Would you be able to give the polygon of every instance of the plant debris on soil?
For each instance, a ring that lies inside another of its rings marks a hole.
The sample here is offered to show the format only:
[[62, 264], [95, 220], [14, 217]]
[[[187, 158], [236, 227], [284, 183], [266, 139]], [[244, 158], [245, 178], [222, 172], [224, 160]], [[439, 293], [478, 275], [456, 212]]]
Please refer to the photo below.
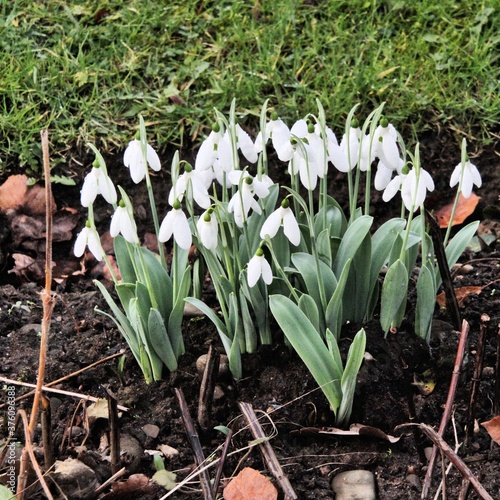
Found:
[[[299, 499], [335, 499], [330, 481], [339, 473], [357, 468], [373, 472], [379, 499], [420, 498], [426, 470], [426, 455], [433, 443], [423, 434], [399, 425], [419, 421], [437, 429], [441, 421], [452, 375], [459, 338], [446, 309], [437, 305], [430, 346], [413, 334], [411, 310], [415, 299], [410, 291], [407, 320], [398, 332], [385, 338], [376, 319], [364, 326], [367, 334], [367, 353], [358, 378], [350, 432], [332, 429], [333, 418], [325, 398], [300, 360], [285, 344], [276, 327], [274, 346], [261, 346], [256, 354], [243, 356], [244, 377], [235, 382], [221, 361], [207, 430], [198, 430], [209, 479], [214, 479], [222, 462], [218, 498], [232, 477], [249, 467], [272, 482], [280, 498], [284, 497], [242, 415], [240, 403], [250, 403], [289, 482]], [[55, 303], [50, 330], [45, 385], [78, 372], [50, 387], [61, 392], [48, 392], [55, 459], [53, 478], [47, 480], [55, 498], [92, 498], [163, 498], [170, 489], [194, 472], [196, 460], [176, 394], [181, 390], [193, 421], [197, 420], [201, 381], [195, 362], [212, 346], [222, 352], [222, 347], [212, 323], [204, 317], [186, 317], [183, 328], [186, 350], [175, 373], [164, 373], [164, 380], [147, 385], [126, 344], [111, 319], [95, 310], [108, 310], [92, 279], [99, 279], [113, 288], [93, 258], [76, 259], [72, 253], [75, 231], [83, 225], [86, 216], [79, 207], [79, 188], [55, 186], [54, 279], [53, 287]], [[463, 291], [460, 314], [470, 325], [469, 339], [453, 405], [451, 421], [443, 437], [468, 466], [493, 498], [500, 498], [498, 427], [490, 438], [488, 423], [500, 413], [498, 360], [500, 292], [499, 160], [493, 149], [483, 151], [474, 160], [483, 176], [483, 188], [476, 193], [482, 198], [466, 220], [481, 219], [480, 234], [453, 271], [454, 287]], [[42, 311], [40, 295], [44, 274], [44, 212], [27, 207], [22, 200], [13, 207], [0, 210], [0, 375], [5, 386], [15, 387], [17, 409], [31, 410], [32, 398], [24, 396], [33, 389], [22, 384], [36, 384]], [[450, 200], [439, 199], [457, 159], [447, 157], [439, 136], [422, 143], [423, 164], [434, 174], [437, 195], [430, 202], [437, 211]], [[446, 498], [457, 498], [464, 487], [462, 473], [438, 457], [431, 488], [433, 496], [445, 472]], [[115, 399], [118, 405], [119, 470], [125, 468], [106, 488], [97, 489], [112, 476], [110, 449], [110, 417], [106, 398]], [[484, 356], [473, 409], [469, 408], [480, 328], [486, 331]], [[135, 188], [133, 199], [141, 235], [147, 234], [146, 193]], [[205, 498], [197, 475], [173, 494], [171, 498]], [[105, 204], [96, 205], [96, 221], [102, 235], [111, 215]], [[386, 218], [399, 214], [399, 206], [375, 203], [374, 216]], [[26, 498], [45, 498], [34, 475], [29, 475]], [[120, 185], [128, 186], [128, 170], [117, 164], [108, 167]], [[359, 325], [346, 325], [340, 345], [344, 355]], [[38, 462], [43, 464], [41, 432], [37, 426], [33, 443]], [[18, 456], [25, 438], [21, 425], [14, 436], [19, 441]], [[466, 443], [466, 427], [472, 413], [474, 429]], [[335, 180], [334, 196], [343, 203], [340, 182]], [[222, 461], [227, 429], [232, 431], [226, 457]], [[3, 447], [9, 431], [4, 418], [1, 433]], [[0, 470], [0, 484], [6, 484], [7, 463]], [[479, 498], [471, 488], [467, 499]], [[5, 412], [5, 389], [0, 402]], [[208, 283], [206, 300], [212, 300]], [[111, 359], [82, 370], [107, 357]], [[166, 470], [158, 473], [160, 461]], [[98, 403], [83, 396], [98, 398]]]

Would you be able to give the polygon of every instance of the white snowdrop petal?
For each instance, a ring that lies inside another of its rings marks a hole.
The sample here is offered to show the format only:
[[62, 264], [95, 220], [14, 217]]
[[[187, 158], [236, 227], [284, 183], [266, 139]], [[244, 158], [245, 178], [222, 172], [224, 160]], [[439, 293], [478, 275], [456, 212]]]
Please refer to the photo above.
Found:
[[173, 232], [174, 218], [174, 214], [173, 209], [167, 213], [160, 226], [158, 237], [160, 242], [165, 242], [169, 240], [172, 236]]
[[161, 168], [161, 163], [158, 155], [154, 149], [150, 144], [147, 144], [146, 154], [147, 158], [147, 161], [150, 167], [155, 171], [159, 171]]
[[89, 231], [87, 240], [87, 244], [90, 251], [99, 262], [103, 259], [103, 251], [99, 240], [96, 232], [89, 228]]
[[263, 257], [262, 256], [261, 267], [261, 271], [262, 277], [264, 281], [267, 285], [271, 284], [273, 280], [272, 270], [270, 265], [267, 260]]
[[263, 225], [260, 232], [260, 239], [265, 239], [268, 235], [271, 239], [276, 235], [278, 231], [282, 221], [282, 208], [280, 207], [272, 213], [266, 220]]
[[84, 227], [77, 236], [75, 241], [74, 248], [74, 254], [76, 257], [80, 257], [84, 254], [85, 248], [87, 244], [87, 239], [89, 228], [85, 227]]
[[97, 179], [93, 168], [91, 172], [86, 175], [81, 191], [81, 203], [83, 207], [89, 207], [95, 200], [97, 196], [98, 192], [98, 188]]
[[293, 213], [290, 208], [285, 208], [287, 209], [283, 209], [283, 220], [284, 234], [294, 246], [299, 246], [301, 237], [300, 230], [298, 223]]
[[247, 278], [249, 287], [255, 286], [261, 275], [261, 270], [262, 268], [260, 259], [264, 257], [255, 256], [251, 258], [248, 264], [247, 273]]

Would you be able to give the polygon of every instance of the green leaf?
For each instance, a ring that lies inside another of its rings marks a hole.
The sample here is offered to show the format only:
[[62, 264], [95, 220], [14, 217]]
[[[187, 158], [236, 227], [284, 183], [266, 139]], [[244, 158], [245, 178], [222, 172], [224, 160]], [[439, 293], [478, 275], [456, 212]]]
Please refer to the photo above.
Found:
[[330, 269], [332, 265], [332, 248], [329, 229], [325, 228], [317, 237], [316, 242], [316, 249], [319, 257]]
[[148, 331], [151, 344], [155, 352], [165, 365], [170, 372], [176, 371], [178, 365], [177, 363], [177, 359], [172, 346], [161, 314], [157, 309], [151, 308], [148, 319]]
[[415, 314], [415, 333], [428, 342], [430, 341], [430, 333], [432, 320], [436, 298], [436, 285], [433, 271], [426, 265], [421, 268], [417, 283], [417, 298]]
[[341, 403], [340, 381], [337, 372], [333, 367], [331, 354], [316, 329], [306, 316], [294, 302], [282, 295], [271, 295], [270, 300], [271, 311], [283, 332], [311, 373], [325, 395], [335, 415]]
[[351, 259], [348, 259], [341, 274], [333, 295], [332, 295], [325, 312], [325, 322], [327, 327], [338, 341], [342, 325], [345, 323], [343, 313], [343, 299], [345, 288], [349, 274], [351, 262]]
[[127, 283], [135, 283], [137, 280], [133, 262], [131, 257], [131, 253], [133, 246], [126, 241], [120, 234], [114, 238], [114, 250], [117, 263], [122, 278], [122, 282]]
[[349, 349], [345, 368], [342, 377], [341, 383], [342, 399], [337, 418], [337, 422], [341, 425], [347, 423], [350, 418], [355, 391], [356, 381], [364, 356], [366, 344], [366, 334], [363, 328], [356, 335]]
[[165, 469], [156, 472], [152, 477], [153, 480], [168, 491], [173, 490], [176, 486], [176, 474]]
[[340, 276], [345, 264], [349, 258], [353, 258], [360, 245], [361, 245], [366, 235], [369, 233], [373, 220], [372, 216], [362, 215], [353, 222], [351, 224], [346, 231], [343, 237], [335, 259], [333, 271], [336, 276]]
[[185, 352], [185, 350], [181, 327], [184, 314], [185, 300], [188, 295], [191, 284], [191, 271], [190, 267], [185, 268], [185, 269], [177, 291], [177, 294], [173, 308], [168, 318], [167, 329], [172, 345], [175, 354], [177, 358]]
[[306, 316], [308, 318], [312, 325], [314, 325], [319, 334], [321, 335], [321, 332], [319, 328], [320, 321], [319, 320], [319, 314], [317, 306], [313, 298], [307, 294], [303, 294], [299, 299], [298, 305], [300, 309]]
[[0, 500], [17, 500], [18, 497], [9, 489], [6, 487], [2, 485], [0, 485]]
[[257, 334], [255, 328], [254, 322], [250, 313], [247, 300], [244, 294], [242, 289], [240, 289], [239, 296], [240, 310], [241, 318], [243, 326], [245, 351], [248, 353], [253, 353], [257, 348]]
[[382, 328], [385, 334], [390, 330], [391, 324], [395, 317], [402, 303], [407, 300], [408, 276], [407, 268], [399, 258], [387, 271], [382, 288], [381, 309], [380, 320]]

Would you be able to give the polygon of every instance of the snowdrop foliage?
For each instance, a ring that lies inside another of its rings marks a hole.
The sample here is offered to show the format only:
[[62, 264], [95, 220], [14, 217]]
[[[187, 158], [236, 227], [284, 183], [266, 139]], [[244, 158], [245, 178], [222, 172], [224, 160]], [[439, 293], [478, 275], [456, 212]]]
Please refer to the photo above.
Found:
[[[125, 314], [116, 320], [148, 380], [160, 379], [162, 365], [173, 371], [184, 348], [181, 324], [185, 301], [192, 303], [212, 320], [219, 334], [233, 374], [238, 379], [243, 373], [241, 354], [272, 342], [269, 304], [273, 301], [286, 337], [303, 358], [313, 363], [318, 356], [342, 366], [337, 342], [347, 321], [362, 324], [379, 311], [382, 330], [397, 329], [405, 317], [408, 277], [412, 275], [420, 248], [422, 254], [417, 286], [417, 310], [414, 314], [416, 332], [428, 341], [439, 277], [422, 212], [417, 216], [435, 182], [420, 161], [417, 144], [414, 154], [408, 152], [397, 129], [382, 113], [383, 105], [371, 112], [363, 123], [355, 116], [356, 106], [349, 114], [342, 131], [327, 123], [324, 108], [318, 103], [317, 116], [309, 114], [289, 125], [273, 111], [269, 120], [266, 102], [260, 116], [260, 131], [253, 138], [238, 121], [233, 100], [228, 117], [215, 110], [215, 122], [200, 147], [193, 166], [173, 156], [170, 187], [164, 188], [170, 208], [159, 224], [148, 167], [158, 172], [161, 159], [147, 142], [144, 122], [141, 118], [139, 138], [128, 143], [123, 159], [135, 184], [145, 179], [158, 243], [158, 256], [141, 247], [133, 212], [133, 200], [119, 187], [122, 198], [111, 219], [110, 234], [115, 240], [115, 251], [123, 282], [114, 279]], [[89, 223], [77, 236], [74, 255], [82, 256], [87, 246], [97, 259], [105, 258], [93, 220], [92, 205], [99, 194], [115, 207], [117, 193], [101, 158], [86, 177], [82, 189], [82, 205], [89, 207]], [[371, 184], [387, 202], [400, 192], [402, 217], [386, 221], [372, 236]], [[478, 171], [462, 151], [462, 161], [455, 169], [449, 182], [467, 196], [482, 182]], [[457, 259], [476, 228], [468, 225], [454, 237], [453, 259]], [[201, 300], [208, 275], [217, 297], [218, 314]], [[317, 332], [302, 332], [309, 340], [303, 343], [294, 325], [286, 318], [289, 301], [300, 324]], [[346, 181], [349, 198], [345, 213], [334, 197], [336, 184]], [[355, 358], [361, 363], [365, 343], [358, 339]], [[280, 185], [272, 178], [280, 171], [288, 178]], [[347, 407], [335, 405], [344, 420], [348, 415]], [[388, 271], [379, 287], [379, 273], [385, 267]], [[273, 157], [279, 163], [270, 168], [267, 159]], [[353, 382], [360, 364], [349, 375]], [[118, 307], [105, 295], [114, 312]], [[196, 256], [190, 264], [187, 255]]]

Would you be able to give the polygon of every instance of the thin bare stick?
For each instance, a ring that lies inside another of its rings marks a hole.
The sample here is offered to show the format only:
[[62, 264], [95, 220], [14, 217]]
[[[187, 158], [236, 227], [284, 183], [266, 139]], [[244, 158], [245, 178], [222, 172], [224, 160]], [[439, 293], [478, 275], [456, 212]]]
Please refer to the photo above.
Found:
[[[59, 394], [89, 401], [96, 402], [99, 398], [94, 397], [89, 395], [86, 395], [79, 393], [51, 388], [46, 386], [42, 386], [42, 391], [47, 392]], [[0, 376], [0, 382], [27, 387], [36, 387], [36, 385], [30, 383], [20, 382], [15, 380]], [[123, 411], [129, 411], [129, 408], [119, 405], [118, 404], [117, 408]]]
[[[50, 382], [44, 385], [44, 389], [51, 387], [71, 378], [86, 371], [87, 370], [107, 361], [115, 358], [124, 354], [126, 349], [122, 349], [120, 352], [116, 353], [105, 358], [99, 360], [81, 369], [64, 376], [60, 378]], [[31, 391], [16, 398], [15, 401], [16, 402], [31, 396], [35, 394], [35, 391]], [[1, 410], [6, 404], [2, 404], [0, 407]]]
[[[187, 435], [194, 453], [197, 466], [202, 466], [205, 460], [199, 437], [191, 417], [183, 392], [180, 388], [175, 388], [175, 393], [181, 413]], [[203, 471], [200, 475], [200, 482], [204, 497], [205, 500], [213, 500], [209, 474], [208, 471]]]
[[498, 325], [497, 340], [496, 360], [495, 375], [495, 383], [494, 398], [493, 407], [494, 411], [494, 415], [500, 415], [500, 324]]
[[403, 424], [396, 427], [399, 428], [415, 425], [419, 426], [424, 433], [433, 441], [434, 445], [440, 449], [453, 464], [457, 469], [471, 484], [480, 498], [484, 500], [493, 500], [493, 499], [477, 479], [474, 474], [463, 461], [454, 451], [433, 428], [426, 424], [420, 423], [416, 424]]
[[[29, 430], [29, 426], [26, 412], [22, 409], [18, 410], [18, 411], [23, 423], [25, 439], [25, 446], [22, 453], [26, 452], [28, 454], [33, 468], [43, 489], [45, 494], [49, 500], [54, 499], [45, 480], [41, 469], [36, 459], [33, 449], [31, 437]], [[22, 481], [18, 481], [17, 496], [18, 498], [22, 498], [24, 493], [26, 480]], [[27, 470], [21, 472], [26, 474]]]
[[125, 467], [124, 467], [118, 471], [114, 474], [107, 480], [94, 491], [94, 495], [96, 499], [97, 498], [99, 494], [103, 492], [107, 487], [113, 483], [118, 479], [125, 475], [127, 471]]
[[42, 394], [41, 402], [42, 401], [41, 417], [42, 433], [42, 437], [44, 457], [44, 465], [47, 470], [52, 467], [54, 463], [54, 448], [52, 436], [51, 408], [49, 399]]
[[29, 433], [33, 439], [37, 418], [45, 372], [47, 350], [50, 325], [54, 303], [54, 299], [51, 292], [52, 274], [52, 197], [50, 175], [50, 166], [48, 136], [48, 130], [42, 130], [41, 136], [45, 182], [46, 220], [46, 251], [45, 274], [45, 287], [41, 293], [43, 308], [43, 313], [37, 381], [34, 399], [30, 416], [29, 427]]
[[264, 432], [254, 411], [251, 405], [240, 401], [239, 406], [254, 438], [259, 441], [259, 447], [266, 465], [280, 486], [284, 494], [285, 500], [295, 500], [298, 498], [288, 478], [284, 472], [268, 439]]
[[107, 389], [106, 392], [108, 403], [108, 407], [110, 431], [109, 435], [111, 468], [112, 474], [116, 474], [120, 468], [120, 434], [118, 421], [119, 419], [117, 405], [117, 401], [113, 394]]
[[218, 375], [220, 356], [216, 348], [211, 345], [208, 352], [206, 364], [200, 389], [197, 420], [203, 434], [206, 434], [212, 427], [212, 407], [214, 394], [215, 384]]
[[486, 339], [487, 328], [490, 318], [487, 314], [482, 314], [480, 320], [480, 329], [476, 353], [474, 370], [471, 387], [468, 407], [465, 445], [468, 446], [473, 434], [474, 426], [474, 418], [476, 403], [476, 398], [480, 383], [483, 367]]
[[[445, 407], [438, 431], [439, 436], [443, 436], [451, 416], [454, 401], [462, 364], [463, 360], [469, 332], [469, 326], [468, 322], [464, 320], [462, 323], [462, 327], [456, 357]], [[421, 498], [425, 500], [428, 496], [432, 480], [432, 476], [437, 454], [437, 447], [435, 445], [430, 456], [422, 490]]]
[[220, 482], [222, 475], [223, 469], [227, 456], [233, 433], [231, 429], [229, 429], [221, 452], [221, 456], [218, 465], [212, 489], [212, 493], [215, 498], [217, 496], [217, 492]]

